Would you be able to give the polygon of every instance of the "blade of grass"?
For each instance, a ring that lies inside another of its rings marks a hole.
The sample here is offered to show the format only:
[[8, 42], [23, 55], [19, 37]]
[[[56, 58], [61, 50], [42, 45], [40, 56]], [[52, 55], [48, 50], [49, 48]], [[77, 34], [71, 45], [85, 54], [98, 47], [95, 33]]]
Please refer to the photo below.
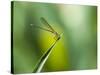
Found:
[[55, 45], [59, 39], [57, 39], [46, 52], [42, 55], [40, 59], [36, 65], [33, 71], [33, 73], [36, 73], [41, 72], [42, 69], [44, 65], [52, 51], [52, 49]]

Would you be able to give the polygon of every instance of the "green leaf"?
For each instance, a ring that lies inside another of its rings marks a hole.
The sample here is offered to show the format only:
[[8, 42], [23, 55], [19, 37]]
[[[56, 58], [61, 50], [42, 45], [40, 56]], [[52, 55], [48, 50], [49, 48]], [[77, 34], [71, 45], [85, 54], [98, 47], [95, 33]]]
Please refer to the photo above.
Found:
[[44, 65], [52, 51], [52, 49], [56, 44], [59, 39], [57, 39], [51, 46], [48, 50], [45, 50], [47, 51], [43, 54], [38, 62], [35, 67], [33, 73], [36, 73], [41, 72], [42, 69]]

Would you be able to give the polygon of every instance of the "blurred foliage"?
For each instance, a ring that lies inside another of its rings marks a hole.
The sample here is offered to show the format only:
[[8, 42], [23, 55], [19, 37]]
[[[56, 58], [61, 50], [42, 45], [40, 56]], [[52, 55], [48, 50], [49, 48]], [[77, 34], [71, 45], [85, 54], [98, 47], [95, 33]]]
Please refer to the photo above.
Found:
[[45, 51], [46, 50], [49, 48], [54, 41], [52, 34], [48, 32], [35, 28], [30, 26], [30, 24], [32, 24], [45, 27], [41, 22], [40, 19], [40, 17], [44, 17], [53, 28], [59, 33], [63, 33], [62, 37], [53, 49], [52, 53], [51, 54], [45, 64], [43, 68], [42, 72], [63, 71], [74, 70], [95, 69], [96, 69], [97, 65], [97, 8], [96, 6], [78, 5], [60, 4], [42, 3], [30, 2], [18, 1], [14, 1], [13, 10], [13, 44], [14, 64], [14, 73], [30, 73], [33, 71], [34, 67], [38, 61]]

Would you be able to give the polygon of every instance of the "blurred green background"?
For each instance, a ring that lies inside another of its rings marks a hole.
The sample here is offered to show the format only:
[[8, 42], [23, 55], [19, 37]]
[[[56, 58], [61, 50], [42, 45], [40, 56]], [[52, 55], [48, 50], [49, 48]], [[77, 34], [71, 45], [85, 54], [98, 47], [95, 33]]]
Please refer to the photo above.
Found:
[[41, 72], [65, 71], [74, 70], [94, 69], [98, 68], [97, 67], [97, 7], [95, 6], [80, 5], [60, 4], [42, 3], [30, 2], [18, 1], [14, 1], [13, 8], [13, 48], [14, 60], [13, 58], [14, 64], [14, 73], [30, 73], [33, 71], [34, 67], [40, 58], [43, 54], [51, 45], [54, 41], [53, 36], [51, 33], [35, 28], [30, 26], [30, 24], [32, 24], [45, 27], [44, 26], [39, 19], [42, 17], [44, 17], [53, 28], [59, 33], [63, 33], [62, 37], [57, 43], [48, 59], [45, 64]]

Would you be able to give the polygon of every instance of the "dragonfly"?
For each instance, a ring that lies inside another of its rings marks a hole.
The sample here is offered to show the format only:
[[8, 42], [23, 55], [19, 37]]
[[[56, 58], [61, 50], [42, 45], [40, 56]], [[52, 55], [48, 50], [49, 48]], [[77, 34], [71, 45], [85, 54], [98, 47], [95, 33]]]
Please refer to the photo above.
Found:
[[58, 35], [58, 32], [54, 30], [52, 26], [48, 23], [44, 17], [41, 17], [40, 20], [42, 24], [43, 22], [43, 26], [44, 25], [48, 28], [42, 28], [44, 27], [37, 26], [33, 24], [30, 25], [40, 29], [50, 32], [54, 35], [54, 39], [57, 40], [59, 40], [61, 37], [59, 33]]

